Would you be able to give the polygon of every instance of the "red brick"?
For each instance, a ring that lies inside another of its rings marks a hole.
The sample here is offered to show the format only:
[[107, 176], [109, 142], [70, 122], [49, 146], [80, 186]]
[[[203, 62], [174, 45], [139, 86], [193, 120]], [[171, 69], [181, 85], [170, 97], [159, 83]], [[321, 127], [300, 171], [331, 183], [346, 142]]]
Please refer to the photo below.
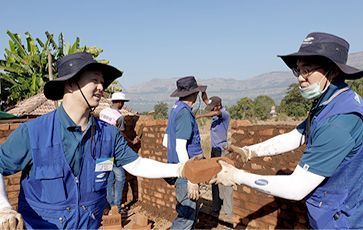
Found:
[[164, 198], [163, 194], [162, 194], [158, 192], [154, 192], [154, 196], [161, 199]]
[[270, 129], [267, 129], [259, 131], [259, 135], [266, 136], [273, 136], [274, 132], [274, 129], [272, 128], [268, 128]]
[[237, 208], [233, 208], [233, 213], [237, 215], [242, 218], [249, 215], [251, 212], [247, 211], [249, 210]]
[[9, 185], [16, 185], [20, 184], [20, 179], [21, 173], [17, 173], [17, 174], [12, 175], [8, 177], [9, 181]]
[[0, 124], [0, 130], [2, 131], [6, 131], [10, 129], [10, 124], [4, 123], [6, 124]]
[[20, 184], [16, 185], [8, 185], [6, 188], [7, 191], [9, 192], [20, 191]]
[[21, 124], [17, 123], [12, 123], [14, 124], [10, 124], [10, 130], [14, 130]]
[[15, 191], [17, 192], [7, 192], [7, 196], [9, 200], [12, 199], [17, 199], [18, 197], [19, 191]]
[[263, 217], [262, 216], [261, 221], [267, 223], [265, 224], [270, 224], [276, 226], [276, 225], [278, 221], [277, 215], [277, 211], [273, 212], [275, 213], [271, 213], [266, 216]]
[[165, 201], [158, 199], [156, 199], [156, 203], [160, 205], [165, 206]]
[[0, 144], [4, 143], [7, 137], [1, 137], [0, 140]]

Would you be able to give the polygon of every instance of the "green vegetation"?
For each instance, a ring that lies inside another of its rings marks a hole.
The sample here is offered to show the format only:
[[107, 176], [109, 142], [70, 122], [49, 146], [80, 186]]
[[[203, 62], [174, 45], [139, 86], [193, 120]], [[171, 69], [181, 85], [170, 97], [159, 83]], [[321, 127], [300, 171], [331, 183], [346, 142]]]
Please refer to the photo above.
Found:
[[154, 110], [153, 117], [155, 119], [167, 119], [168, 117], [168, 107], [167, 103], [163, 102], [159, 102], [154, 106]]
[[261, 120], [265, 120], [269, 118], [272, 106], [275, 106], [275, 102], [274, 101], [271, 97], [264, 95], [263, 95], [255, 98], [254, 103], [255, 113], [257, 118]]
[[235, 105], [231, 106], [228, 110], [231, 116], [231, 118], [236, 119], [240, 119], [257, 120], [255, 119], [265, 120], [270, 117], [270, 115], [271, 107], [275, 105], [275, 104], [272, 98], [268, 96], [264, 95], [260, 96], [259, 96], [254, 100], [253, 100], [247, 97], [241, 98]]
[[[103, 50], [96, 47], [92, 47], [80, 46], [80, 40], [78, 36], [73, 44], [65, 44], [62, 32], [58, 37], [58, 44], [54, 39], [54, 35], [45, 31], [46, 39], [45, 43], [38, 38], [33, 38], [27, 31], [25, 34], [26, 41], [24, 45], [21, 38], [18, 34], [7, 31], [7, 35], [9, 36], [9, 48], [5, 48], [4, 59], [0, 60], [0, 91], [1, 95], [0, 99], [1, 109], [8, 108], [16, 104], [17, 102], [34, 95], [41, 91], [44, 85], [49, 79], [51, 77], [49, 73], [57, 74], [55, 67], [55, 63], [57, 60], [65, 55], [77, 52], [84, 51], [90, 52], [96, 58]], [[107, 63], [107, 60], [103, 60], [99, 62]], [[53, 61], [49, 62], [48, 58]]]
[[278, 111], [278, 113], [284, 113], [289, 116], [292, 117], [298, 118], [305, 117], [310, 109], [312, 104], [311, 100], [308, 100], [302, 97], [300, 93], [298, 84], [291, 84], [288, 89], [287, 91], [287, 95], [283, 98], [280, 104]]
[[361, 96], [363, 97], [363, 78], [359, 78], [361, 79], [353, 80], [348, 80], [347, 83], [351, 88]]

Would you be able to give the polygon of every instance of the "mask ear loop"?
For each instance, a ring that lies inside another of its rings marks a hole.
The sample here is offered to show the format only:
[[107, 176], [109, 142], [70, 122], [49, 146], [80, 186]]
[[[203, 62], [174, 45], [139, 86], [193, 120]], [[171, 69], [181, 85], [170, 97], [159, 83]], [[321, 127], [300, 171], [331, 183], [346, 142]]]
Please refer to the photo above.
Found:
[[[318, 103], [318, 99], [316, 99], [313, 103], [312, 107], [309, 112], [308, 116], [306, 120], [306, 127], [304, 132], [305, 140], [305, 144], [307, 144], [311, 128], [311, 117], [313, 112], [312, 112], [315, 108]], [[325, 83], [324, 88], [322, 91], [323, 94], [327, 89], [328, 77], [327, 79], [328, 74], [330, 74], [331, 70], [330, 68], [325, 74], [324, 76], [327, 80]], [[323, 76], [322, 78], [319, 82], [319, 87], [320, 85], [320, 84], [323, 79]]]

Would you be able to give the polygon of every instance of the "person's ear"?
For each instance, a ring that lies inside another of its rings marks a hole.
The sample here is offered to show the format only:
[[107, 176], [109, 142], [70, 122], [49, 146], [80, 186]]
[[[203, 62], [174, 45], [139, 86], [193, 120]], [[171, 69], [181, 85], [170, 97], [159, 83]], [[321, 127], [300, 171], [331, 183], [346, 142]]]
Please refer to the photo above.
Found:
[[75, 91], [77, 88], [78, 90], [77, 82], [72, 79], [71, 80], [67, 80], [64, 84], [64, 88], [66, 92], [70, 92], [71, 93]]

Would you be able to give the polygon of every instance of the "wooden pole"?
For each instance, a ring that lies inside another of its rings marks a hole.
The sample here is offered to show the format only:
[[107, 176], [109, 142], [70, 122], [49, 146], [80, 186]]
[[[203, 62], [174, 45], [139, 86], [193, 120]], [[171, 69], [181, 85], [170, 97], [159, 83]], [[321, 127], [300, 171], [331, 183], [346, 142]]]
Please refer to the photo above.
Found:
[[[52, 79], [53, 81], [53, 77], [52, 64], [52, 57], [49, 51], [48, 52], [48, 73], [50, 82]], [[58, 101], [54, 101], [54, 105], [56, 109], [58, 106]]]

